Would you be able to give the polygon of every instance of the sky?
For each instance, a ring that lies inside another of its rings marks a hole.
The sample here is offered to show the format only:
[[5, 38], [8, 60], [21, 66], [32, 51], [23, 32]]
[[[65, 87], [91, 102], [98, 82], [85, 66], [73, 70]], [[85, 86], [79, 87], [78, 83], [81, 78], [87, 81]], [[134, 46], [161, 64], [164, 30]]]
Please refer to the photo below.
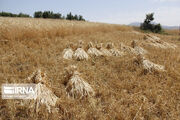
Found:
[[96, 22], [112, 23], [117, 24], [128, 24], [134, 22], [143, 22], [147, 13], [151, 13], [154, 12], [155, 21], [156, 23], [160, 23], [163, 25], [176, 26], [180, 25], [180, 0], [0, 0], [0, 12], [2, 11], [16, 13], [20, 13], [20, 12], [29, 14], [32, 16], [35, 11], [45, 11], [45, 10], [62, 13], [64, 15], [70, 12], [74, 14], [81, 14], [86, 20]]

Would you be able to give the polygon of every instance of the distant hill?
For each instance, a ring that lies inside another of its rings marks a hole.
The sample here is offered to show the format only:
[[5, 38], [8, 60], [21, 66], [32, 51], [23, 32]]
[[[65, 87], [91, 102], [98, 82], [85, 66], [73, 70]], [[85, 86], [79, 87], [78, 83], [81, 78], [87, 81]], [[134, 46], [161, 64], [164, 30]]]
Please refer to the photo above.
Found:
[[141, 23], [139, 22], [132, 22], [134, 23], [130, 23], [129, 26], [135, 26], [139, 27]]
[[[162, 25], [162, 28], [165, 29], [179, 29], [179, 26], [170, 26]], [[134, 23], [130, 23], [129, 26], [134, 26], [139, 27], [141, 23], [139, 22], [132, 22]], [[155, 24], [156, 24], [156, 23], [155, 22]]]

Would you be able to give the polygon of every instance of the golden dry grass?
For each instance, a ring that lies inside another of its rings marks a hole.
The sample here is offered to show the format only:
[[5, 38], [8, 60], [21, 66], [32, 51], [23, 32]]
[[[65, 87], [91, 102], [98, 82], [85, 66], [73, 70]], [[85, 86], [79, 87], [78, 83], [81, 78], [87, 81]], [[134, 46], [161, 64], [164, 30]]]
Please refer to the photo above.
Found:
[[[38, 68], [40, 68], [47, 73], [47, 77], [54, 94], [60, 98], [56, 106], [59, 111], [50, 113], [42, 107], [38, 114], [28, 107], [18, 103], [24, 100], [6, 100], [0, 99], [0, 119], [24, 120], [29, 119], [61, 119], [70, 120], [74, 119], [89, 120], [95, 119], [104, 120], [138, 120], [142, 119], [149, 120], [162, 120], [167, 119], [172, 120], [176, 120], [180, 119], [180, 43], [178, 34], [161, 35], [155, 34], [163, 40], [163, 41], [176, 44], [178, 46], [175, 50], [171, 49], [163, 49], [144, 44], [139, 45], [148, 51], [146, 58], [157, 64], [164, 65], [166, 70], [165, 72], [157, 71], [150, 73], [145, 73], [142, 66], [134, 62], [134, 54], [125, 55], [121, 57], [106, 57], [92, 58], [86, 61], [67, 60], [63, 59], [62, 53], [68, 43], [72, 42], [74, 44], [81, 40], [87, 45], [89, 42], [98, 43], [104, 43], [113, 42], [117, 48], [120, 48], [120, 43], [130, 46], [132, 41], [136, 39], [139, 43], [143, 43], [143, 33], [137, 34], [133, 28], [126, 26], [115, 25], [96, 23], [58, 20], [23, 18], [0, 18], [0, 84], [5, 83], [28, 83], [26, 78], [31, 75], [32, 72]], [[78, 70], [84, 79], [89, 83], [96, 93], [95, 96], [89, 99], [72, 99], [67, 96], [65, 87], [64, 68], [72, 64], [78, 66]]]

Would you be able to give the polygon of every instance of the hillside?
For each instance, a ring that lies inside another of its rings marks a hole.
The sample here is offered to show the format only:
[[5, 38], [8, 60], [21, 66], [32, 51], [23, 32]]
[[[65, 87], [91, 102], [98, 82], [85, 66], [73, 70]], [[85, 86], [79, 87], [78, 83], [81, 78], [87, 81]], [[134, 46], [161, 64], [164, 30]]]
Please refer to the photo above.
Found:
[[[0, 120], [8, 119], [13, 120], [39, 119], [66, 120], [78, 119], [85, 120], [138, 120], [142, 119], [149, 120], [163, 120], [165, 119], [176, 120], [180, 119], [180, 38], [177, 31], [167, 31], [169, 35], [153, 34], [147, 35], [136, 30], [133, 27], [108, 24], [74, 21], [44, 19], [22, 18], [4, 18], [0, 17], [0, 84], [7, 83], [32, 83], [31, 79], [27, 79], [32, 73], [38, 69], [47, 74], [40, 73], [40, 76], [47, 81], [44, 83], [51, 90], [53, 95], [47, 97], [57, 96], [58, 99], [55, 106], [51, 107], [51, 112], [47, 111], [47, 106], [43, 104], [42, 106], [38, 107], [39, 111], [35, 111], [34, 103], [27, 100], [10, 100], [0, 99]], [[83, 60], [79, 61], [74, 58], [68, 60], [63, 58], [64, 49], [69, 45], [74, 52], [78, 47], [79, 39], [84, 43], [81, 47], [87, 52], [89, 41], [95, 45], [103, 42], [103, 49], [108, 42], [114, 43], [114, 49], [112, 45], [109, 51], [119, 50], [121, 54], [117, 52], [117, 56], [108, 56], [104, 55], [100, 56], [89, 56], [88, 60]], [[66, 68], [71, 65], [77, 66], [77, 70], [80, 74], [80, 76], [87, 84], [83, 83], [80, 89], [85, 97], [80, 98], [72, 97], [68, 90], [73, 88], [76, 84], [72, 84], [66, 81], [71, 78], [67, 74]], [[152, 68], [153, 69], [145, 69], [151, 63], [164, 66], [164, 70]], [[147, 60], [152, 61], [145, 65], [145, 61], [139, 59], [137, 53], [141, 53]], [[132, 40], [136, 40], [137, 44], [133, 49], [132, 44]], [[88, 89], [91, 93], [92, 88], [94, 93], [92, 95], [88, 94]]]

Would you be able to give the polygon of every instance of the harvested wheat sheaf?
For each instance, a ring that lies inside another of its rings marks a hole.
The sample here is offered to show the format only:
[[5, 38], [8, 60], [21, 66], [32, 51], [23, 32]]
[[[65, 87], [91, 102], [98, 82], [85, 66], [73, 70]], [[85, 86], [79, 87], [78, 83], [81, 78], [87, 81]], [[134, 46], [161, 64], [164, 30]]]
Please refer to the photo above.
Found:
[[76, 71], [76, 67], [74, 66], [69, 66], [66, 70], [68, 75], [65, 75], [69, 77], [67, 78], [70, 78], [67, 83], [66, 88], [66, 89], [68, 96], [70, 96], [74, 98], [80, 98], [80, 99], [84, 97], [89, 97], [94, 95], [94, 91], [90, 85], [86, 82], [85, 82], [83, 78], [80, 77], [80, 73]]
[[44, 105], [46, 106], [49, 113], [51, 113], [51, 107], [55, 107], [56, 103], [56, 102], [59, 98], [50, 90], [51, 89], [47, 87], [44, 83], [46, 83], [46, 74], [42, 72], [41, 71], [40, 69], [36, 71], [29, 77], [27, 78], [32, 81], [32, 82], [38, 84], [36, 85], [37, 97], [29, 103], [32, 104], [32, 107], [35, 108], [36, 112], [38, 112], [41, 106]]
[[73, 51], [71, 48], [67, 48], [63, 50], [63, 58], [66, 59], [72, 59], [73, 57], [74, 52]]
[[78, 48], [74, 53], [74, 58], [77, 60], [88, 60], [89, 56], [88, 55], [83, 48]]
[[104, 55], [103, 54], [103, 53], [93, 46], [92, 42], [91, 41], [88, 45], [88, 49], [87, 53], [92, 56], [96, 56], [96, 57]]
[[165, 49], [170, 48], [175, 49], [177, 46], [175, 44], [169, 43], [162, 41], [159, 37], [151, 35], [145, 35], [144, 37], [147, 43], [148, 41], [148, 44], [153, 45], [153, 46]]
[[148, 71], [151, 72], [154, 70], [161, 71], [165, 71], [165, 70], [164, 66], [156, 64], [148, 60], [144, 57], [140, 55], [138, 55], [138, 58], [137, 58], [140, 63], [141, 65], [142, 63], [143, 68]]
[[94, 93], [94, 92], [91, 86], [86, 82], [78, 75], [80, 75], [76, 70], [73, 75], [67, 84], [66, 89], [66, 90], [68, 93], [68, 95], [73, 97], [74, 98], [80, 98], [92, 96]]
[[107, 43], [106, 47], [110, 52], [113, 56], [123, 56], [124, 54], [124, 53], [120, 51], [116, 48], [115, 48], [113, 43]]
[[137, 55], [142, 54], [142, 55], [147, 53], [148, 52], [141, 47], [140, 48], [136, 40], [133, 40], [132, 44], [131, 45], [134, 50], [134, 53]]
[[160, 40], [160, 38], [156, 36], [148, 34], [148, 36], [155, 40]]
[[56, 103], [59, 98], [47, 87], [46, 86], [46, 85], [39, 83], [38, 83], [36, 87], [37, 87], [37, 97], [35, 101], [37, 102], [35, 102], [36, 106], [36, 111], [39, 111], [39, 109], [41, 105], [45, 105], [47, 108], [50, 114], [51, 110], [51, 107], [55, 107]]
[[113, 48], [109, 50], [112, 54], [114, 56], [123, 56], [124, 54], [124, 53], [115, 48]]
[[136, 55], [141, 54], [142, 55], [147, 53], [147, 51], [141, 47], [138, 47], [138, 46], [134, 48], [135, 52]]
[[103, 54], [105, 56], [112, 56], [112, 53], [108, 50], [104, 48], [101, 48], [100, 50]]
[[79, 41], [78, 47], [76, 51], [74, 53], [74, 55], [73, 55], [76, 60], [88, 60], [89, 56], [88, 55], [83, 48], [83, 42], [81, 41]]
[[137, 52], [132, 48], [130, 47], [125, 45], [122, 43], [120, 43], [120, 50], [126, 53], [131, 54], [135, 54]]
[[112, 53], [108, 50], [104, 48], [103, 47], [103, 43], [99, 43], [101, 44], [97, 44], [96, 47], [103, 55], [104, 56], [112, 56]]

